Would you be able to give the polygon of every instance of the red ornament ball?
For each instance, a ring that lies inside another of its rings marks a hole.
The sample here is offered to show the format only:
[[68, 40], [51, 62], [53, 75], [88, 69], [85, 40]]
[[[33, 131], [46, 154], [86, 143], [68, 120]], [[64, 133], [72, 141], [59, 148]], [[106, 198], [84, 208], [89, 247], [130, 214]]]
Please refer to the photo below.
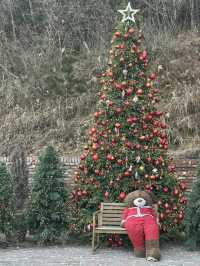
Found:
[[129, 96], [132, 94], [132, 88], [129, 87], [126, 91], [126, 95]]
[[86, 156], [87, 155], [83, 154], [80, 156], [80, 160], [85, 160]]
[[98, 118], [100, 116], [100, 112], [95, 112], [94, 115], [95, 118]]
[[177, 218], [180, 220], [182, 220], [184, 216], [183, 213], [179, 213]]
[[135, 30], [133, 29], [135, 28], [129, 28], [128, 31], [128, 33], [133, 34]]
[[165, 209], [168, 209], [169, 208], [169, 204], [167, 203], [164, 204]]
[[136, 150], [140, 150], [141, 149], [141, 145], [140, 144], [136, 144], [135, 147]]
[[122, 90], [123, 87], [122, 84], [118, 83], [115, 83], [115, 88], [118, 90]]
[[153, 73], [152, 74], [151, 73], [149, 77], [151, 80], [155, 80], [156, 77], [154, 73]]
[[130, 172], [129, 171], [125, 171], [124, 174], [124, 176], [128, 177], [129, 175], [130, 177]]
[[117, 162], [118, 165], [120, 165], [124, 162], [120, 159], [118, 159]]
[[107, 190], [104, 194], [104, 197], [107, 198], [109, 197], [109, 192]]
[[128, 40], [129, 36], [129, 34], [127, 33], [125, 34], [124, 35], [124, 39], [127, 40]]
[[93, 150], [97, 150], [99, 147], [100, 146], [96, 143], [93, 143], [92, 148]]
[[110, 247], [113, 245], [113, 241], [111, 237], [109, 237], [107, 241], [107, 246]]
[[112, 161], [114, 160], [114, 156], [110, 154], [107, 155], [107, 160]]
[[126, 196], [125, 192], [121, 192], [119, 196], [120, 200], [124, 200]]
[[85, 189], [82, 193], [83, 196], [87, 196], [88, 194], [88, 193]]
[[176, 187], [173, 192], [174, 196], [179, 196], [179, 191]]
[[121, 126], [121, 124], [120, 123], [116, 123], [115, 126], [115, 127], [119, 129]]
[[143, 94], [143, 90], [141, 89], [137, 89], [136, 93], [139, 97], [140, 96]]
[[182, 181], [179, 185], [180, 189], [183, 191], [187, 189], [187, 187], [185, 183], [183, 182]]
[[82, 195], [82, 191], [78, 191], [77, 194], [80, 198]]
[[116, 244], [117, 246], [118, 247], [124, 246], [123, 245], [123, 241], [120, 239], [119, 239]]
[[139, 139], [141, 141], [145, 141], [146, 139], [146, 137], [144, 136], [140, 136]]
[[164, 194], [165, 193], [168, 193], [169, 189], [166, 185], [163, 189]]
[[119, 47], [119, 49], [124, 50], [125, 49], [125, 45], [124, 44], [120, 44]]
[[152, 180], [156, 180], [158, 178], [154, 175], [151, 175], [150, 178]]
[[116, 110], [115, 110], [117, 114], [123, 113], [122, 112], [122, 108], [116, 108]]
[[122, 33], [118, 31], [113, 34], [117, 37], [119, 37], [123, 34]]
[[94, 128], [91, 128], [91, 132], [90, 130], [91, 134], [97, 133], [96, 132], [96, 128], [92, 127]]
[[95, 161], [99, 160], [99, 158], [98, 154], [94, 154], [92, 157], [93, 160]]

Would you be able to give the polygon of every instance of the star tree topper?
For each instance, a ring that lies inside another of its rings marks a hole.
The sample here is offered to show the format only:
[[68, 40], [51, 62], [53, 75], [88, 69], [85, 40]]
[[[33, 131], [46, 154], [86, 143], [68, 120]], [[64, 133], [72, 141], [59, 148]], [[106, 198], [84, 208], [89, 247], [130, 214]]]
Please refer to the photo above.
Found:
[[137, 13], [141, 10], [137, 9], [132, 9], [130, 2], [129, 2], [125, 10], [119, 10], [117, 11], [123, 15], [122, 21], [123, 23], [130, 20], [135, 23], [136, 21], [135, 22], [135, 17], [134, 17], [136, 13]]

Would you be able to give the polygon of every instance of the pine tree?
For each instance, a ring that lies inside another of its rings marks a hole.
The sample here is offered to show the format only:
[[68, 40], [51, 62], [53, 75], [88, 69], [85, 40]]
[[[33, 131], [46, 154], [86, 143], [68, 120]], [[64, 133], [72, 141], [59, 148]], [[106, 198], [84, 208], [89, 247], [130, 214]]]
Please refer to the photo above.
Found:
[[50, 242], [54, 242], [66, 233], [68, 221], [67, 208], [66, 210], [67, 193], [66, 189], [64, 185], [64, 181], [63, 170], [60, 164], [58, 156], [56, 152], [52, 146], [48, 146], [42, 153], [39, 157], [39, 161], [36, 167], [35, 173], [33, 179], [34, 179], [29, 206], [28, 215], [28, 223], [30, 231], [34, 232], [34, 236], [37, 241], [42, 244], [46, 244]]
[[75, 231], [83, 231], [90, 227], [92, 213], [99, 208], [100, 202], [104, 201], [117, 202], [123, 201], [126, 195], [130, 192], [139, 188], [144, 190], [151, 191], [157, 196], [158, 200], [160, 220], [162, 231], [168, 232], [172, 229], [179, 229], [182, 222], [186, 200], [184, 196], [185, 184], [178, 182], [174, 172], [175, 168], [172, 158], [167, 155], [168, 145], [166, 126], [164, 122], [163, 112], [157, 110], [157, 106], [160, 90], [156, 81], [156, 75], [149, 71], [150, 66], [147, 51], [142, 45], [144, 37], [136, 23], [129, 20], [127, 22], [119, 24], [113, 35], [109, 56], [107, 69], [100, 79], [101, 89], [98, 95], [99, 99], [94, 117], [93, 125], [89, 131], [89, 138], [88, 145], [84, 146], [84, 151], [80, 158], [81, 162], [78, 170], [75, 174], [75, 180], [76, 186], [72, 193], [72, 197], [75, 203], [74, 213], [75, 221], [73, 226]]
[[199, 163], [197, 173], [197, 181], [195, 182], [193, 186], [192, 191], [189, 197], [188, 202], [185, 213], [184, 223], [185, 225], [186, 241], [186, 245], [189, 249], [193, 250], [197, 248], [200, 244], [200, 161]]
[[12, 176], [14, 180], [14, 187], [16, 202], [15, 200], [16, 209], [21, 211], [24, 207], [26, 200], [28, 196], [28, 171], [26, 163], [26, 156], [23, 148], [21, 145], [17, 145], [13, 150], [11, 154], [11, 166], [10, 168]]
[[2, 162], [0, 162], [0, 232], [4, 234], [5, 234], [6, 238], [10, 240], [10, 236], [11, 238], [13, 234], [14, 216], [14, 199], [13, 182], [12, 178], [9, 172], [8, 171], [6, 164]]
[[11, 154], [11, 164], [10, 168], [13, 179], [14, 194], [15, 200], [15, 234], [18, 241], [24, 241], [26, 234], [25, 214], [26, 206], [25, 206], [28, 199], [28, 171], [26, 163], [26, 157], [24, 149], [22, 145], [18, 144], [14, 148]]

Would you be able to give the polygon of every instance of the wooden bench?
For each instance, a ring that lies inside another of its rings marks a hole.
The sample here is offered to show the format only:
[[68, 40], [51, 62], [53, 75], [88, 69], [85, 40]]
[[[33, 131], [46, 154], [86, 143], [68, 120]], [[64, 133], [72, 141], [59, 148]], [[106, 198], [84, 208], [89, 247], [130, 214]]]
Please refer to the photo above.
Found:
[[127, 206], [123, 203], [101, 203], [101, 207], [99, 211], [95, 212], [93, 215], [93, 228], [92, 245], [92, 249], [93, 253], [99, 246], [100, 234], [127, 234], [126, 230], [125, 229], [121, 227], [121, 216], [123, 209]]

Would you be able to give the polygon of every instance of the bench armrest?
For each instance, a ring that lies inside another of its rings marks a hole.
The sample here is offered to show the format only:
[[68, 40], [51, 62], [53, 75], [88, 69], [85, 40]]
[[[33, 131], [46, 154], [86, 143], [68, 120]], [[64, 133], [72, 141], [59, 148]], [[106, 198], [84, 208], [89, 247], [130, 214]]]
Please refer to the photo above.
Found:
[[96, 224], [96, 219], [101, 212], [99, 209], [98, 211], [94, 212], [93, 215], [93, 228], [95, 228]]

